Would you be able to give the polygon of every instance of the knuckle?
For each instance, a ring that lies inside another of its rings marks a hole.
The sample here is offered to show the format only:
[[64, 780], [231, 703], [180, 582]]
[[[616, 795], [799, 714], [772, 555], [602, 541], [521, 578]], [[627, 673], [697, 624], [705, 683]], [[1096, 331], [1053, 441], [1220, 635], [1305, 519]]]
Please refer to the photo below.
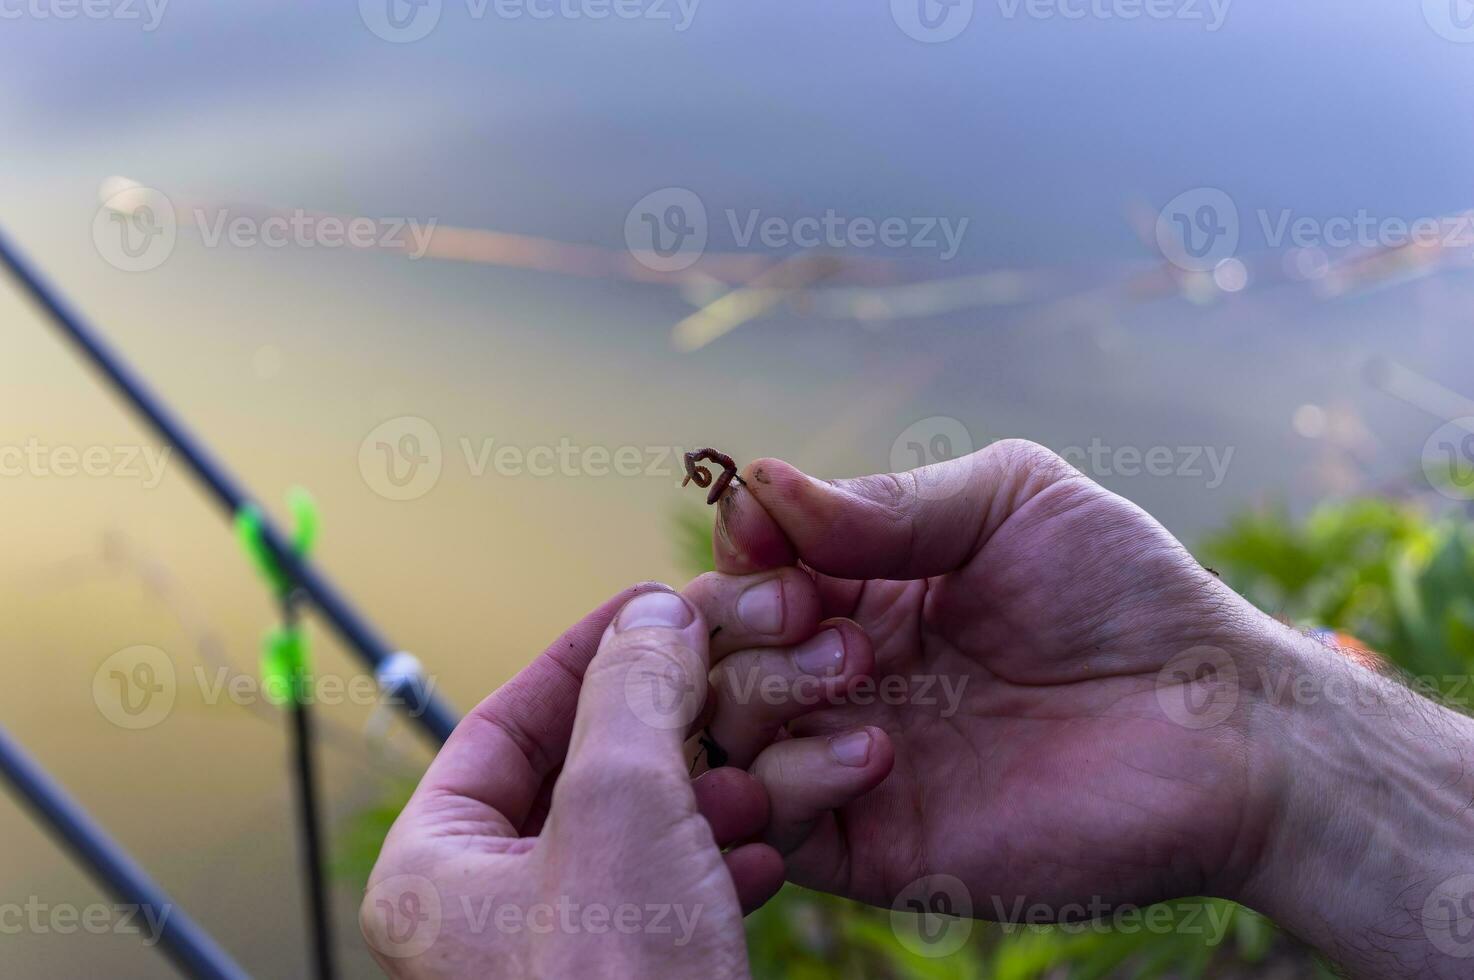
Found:
[[1063, 460], [1046, 447], [1026, 439], [1011, 438], [997, 441], [983, 451], [998, 455], [1018, 467], [1029, 468], [1051, 465], [1055, 462], [1063, 463]]
[[1004, 472], [1011, 474], [1016, 479], [1027, 484], [1046, 484], [1081, 474], [1069, 462], [1043, 445], [1024, 439], [1006, 439], [992, 444], [981, 452], [993, 454], [1001, 461]]
[[711, 683], [718, 702], [741, 710], [742, 716], [750, 721], [781, 713], [783, 706], [793, 699], [794, 674], [798, 673], [797, 668], [789, 669], [787, 664], [763, 659], [748, 659], [742, 663], [723, 662], [713, 673]]
[[709, 571], [699, 575], [690, 581], [680, 592], [693, 602], [699, 604], [711, 596], [718, 594], [720, 588], [730, 577], [714, 571]]
[[879, 513], [895, 523], [902, 523], [910, 518], [914, 512], [918, 498], [916, 476], [911, 470], [906, 472], [878, 474], [840, 482], [842, 488], [863, 498]]
[[750, 772], [768, 791], [782, 794], [794, 785], [792, 775], [793, 767], [789, 752], [770, 749], [759, 754], [751, 767]]
[[674, 630], [655, 627], [641, 627], [613, 637], [590, 663], [585, 679], [600, 678], [607, 673], [624, 674], [632, 667], [638, 666], [660, 670], [675, 670], [687, 675], [701, 669], [701, 657], [685, 641], [681, 634]]

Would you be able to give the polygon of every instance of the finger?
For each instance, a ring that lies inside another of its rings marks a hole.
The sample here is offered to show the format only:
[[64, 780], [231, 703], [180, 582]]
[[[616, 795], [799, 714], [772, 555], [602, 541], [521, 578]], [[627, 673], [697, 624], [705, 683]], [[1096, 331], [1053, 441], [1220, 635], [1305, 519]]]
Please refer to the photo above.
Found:
[[686, 586], [681, 592], [700, 609], [710, 629], [710, 647], [713, 663], [734, 650], [794, 643], [813, 633], [819, 621], [820, 602], [812, 576], [792, 566], [762, 573], [740, 576], [712, 573], [701, 575]]
[[727, 754], [727, 764], [745, 769], [774, 738], [779, 728], [813, 711], [842, 704], [857, 682], [874, 672], [875, 658], [869, 638], [855, 622], [836, 619], [805, 641], [792, 647], [749, 650], [732, 654], [711, 672], [716, 706], [706, 731]]
[[745, 574], [768, 569], [794, 565], [797, 554], [785, 533], [752, 494], [749, 486], [734, 485], [720, 501], [713, 536], [713, 557], [717, 571], [732, 574]]
[[665, 585], [651, 582], [633, 587], [608, 600], [573, 626], [516, 676], [472, 709], [456, 728], [429, 767], [405, 812], [412, 817], [422, 810], [468, 798], [490, 807], [501, 832], [513, 837], [522, 826], [546, 778], [562, 763], [569, 743], [582, 677], [614, 615], [633, 597], [654, 591], [669, 591]]
[[[751, 774], [733, 767], [711, 770], [691, 783], [698, 809], [710, 824], [717, 845], [724, 848], [759, 835], [766, 826], [768, 818], [768, 800], [762, 784]], [[732, 848], [724, 857], [745, 914], [758, 908], [780, 889], [786, 875], [782, 858], [771, 846], [757, 843], [746, 843]]]
[[819, 572], [847, 579], [914, 579], [947, 573], [964, 565], [1010, 515], [1060, 481], [1085, 478], [1061, 458], [1032, 443], [1009, 440], [957, 459], [902, 473], [827, 482], [810, 477], [784, 462], [770, 459], [756, 460], [743, 471], [747, 492], [734, 496], [719, 515], [718, 541], [725, 535], [731, 543], [731, 570], [753, 557], [778, 553], [778, 536], [789, 542], [799, 559]]
[[683, 749], [685, 732], [705, 703], [708, 669], [706, 624], [696, 607], [676, 592], [650, 592], [632, 599], [613, 619], [585, 673], [565, 765], [554, 793], [552, 819], [558, 819], [561, 799], [572, 795], [582, 802], [597, 801], [601, 820], [619, 821], [621, 807], [641, 808], [678, 786], [682, 804], [694, 806]]
[[785, 881], [785, 866], [782, 856], [770, 844], [752, 843], [734, 849], [724, 855], [724, 860], [735, 885], [743, 913], [747, 914], [759, 908], [779, 891]]
[[729, 767], [710, 770], [692, 782], [692, 786], [698, 809], [710, 825], [717, 846], [725, 848], [744, 840], [758, 836], [768, 824], [769, 805], [766, 791], [758, 779], [744, 770]]
[[[767, 790], [770, 806], [769, 824], [764, 839], [786, 855], [805, 844], [821, 818], [833, 819], [830, 811], [845, 806], [883, 782], [894, 765], [894, 749], [887, 734], [880, 728], [869, 726], [823, 738], [792, 738], [771, 745], [759, 755], [751, 770]], [[835, 857], [843, 856], [834, 850], [843, 846], [835, 831], [835, 839], [821, 841], [819, 851], [833, 851]]]

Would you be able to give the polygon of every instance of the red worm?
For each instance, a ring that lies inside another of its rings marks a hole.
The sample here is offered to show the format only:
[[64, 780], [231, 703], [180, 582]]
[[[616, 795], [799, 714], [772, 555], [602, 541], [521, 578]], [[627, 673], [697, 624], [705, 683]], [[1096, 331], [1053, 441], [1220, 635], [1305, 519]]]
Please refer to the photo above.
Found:
[[[731, 457], [712, 448], [704, 448], [699, 450], [685, 453], [684, 460], [686, 475], [682, 482], [683, 487], [693, 481], [700, 488], [711, 487], [706, 500], [708, 504], [715, 504], [734, 480], [740, 484], [744, 483], [737, 474], [736, 464]], [[705, 459], [723, 467], [723, 472], [713, 480], [713, 476], [709, 468], [698, 464]]]

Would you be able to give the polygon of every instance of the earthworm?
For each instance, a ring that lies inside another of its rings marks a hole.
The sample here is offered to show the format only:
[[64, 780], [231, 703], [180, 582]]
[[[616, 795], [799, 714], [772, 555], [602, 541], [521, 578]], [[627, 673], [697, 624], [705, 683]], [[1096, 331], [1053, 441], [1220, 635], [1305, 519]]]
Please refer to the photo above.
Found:
[[[683, 487], [693, 481], [700, 488], [710, 488], [706, 501], [709, 505], [717, 503], [730, 484], [735, 480], [740, 486], [746, 483], [738, 476], [736, 464], [730, 456], [708, 447], [683, 454], [686, 476], [681, 483]], [[698, 465], [704, 459], [723, 467], [723, 472], [714, 479], [709, 467]]]

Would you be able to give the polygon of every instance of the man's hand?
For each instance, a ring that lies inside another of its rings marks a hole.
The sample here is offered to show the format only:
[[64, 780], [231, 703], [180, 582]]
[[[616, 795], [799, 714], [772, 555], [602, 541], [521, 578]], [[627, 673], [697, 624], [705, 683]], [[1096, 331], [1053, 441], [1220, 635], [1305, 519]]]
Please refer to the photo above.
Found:
[[[1262, 848], [1264, 788], [1242, 719], [1198, 730], [1176, 724], [1161, 706], [1192, 695], [1199, 661], [1179, 679], [1184, 691], [1162, 691], [1164, 669], [1185, 654], [1261, 641], [1277, 627], [1251, 611], [1142, 510], [1094, 484], [1050, 452], [1026, 443], [1000, 443], [970, 457], [909, 473], [829, 483], [813, 480], [780, 461], [759, 460], [744, 471], [747, 488], [728, 497], [717, 532], [718, 568], [734, 574], [799, 559], [814, 572], [826, 615], [853, 618], [873, 643], [877, 681], [868, 703], [835, 705], [790, 725], [801, 736], [870, 726], [895, 749], [895, 769], [877, 790], [818, 822], [807, 834], [769, 839], [787, 854], [790, 876], [801, 883], [885, 906], [909, 883], [932, 872], [955, 875], [971, 890], [978, 915], [997, 917], [1020, 901], [1057, 908], [1101, 896], [1114, 903], [1142, 903], [1230, 887]], [[776, 767], [758, 767], [778, 811], [789, 791]]]
[[[735, 574], [799, 563], [813, 574], [826, 615], [853, 619], [873, 644], [875, 686], [787, 725], [799, 739], [774, 744], [752, 766], [769, 791], [773, 816], [767, 839], [785, 853], [790, 878], [812, 887], [887, 906], [923, 875], [946, 874], [960, 879], [974, 916], [1069, 918], [1184, 896], [1216, 894], [1255, 905], [1364, 976], [1454, 976], [1474, 961], [1474, 876], [1439, 882], [1474, 865], [1456, 856], [1474, 840], [1466, 759], [1474, 752], [1470, 723], [1408, 693], [1261, 614], [1204, 569], [1151, 517], [1036, 445], [1006, 441], [965, 458], [908, 473], [822, 483], [775, 459], [753, 462], [723, 503], [714, 542], [719, 571]], [[857, 729], [870, 732], [868, 752], [894, 758], [894, 769], [875, 791], [829, 814], [811, 814], [802, 771], [786, 764], [787, 746]], [[742, 730], [746, 705], [727, 698], [719, 722]], [[1349, 706], [1324, 695], [1331, 679], [1341, 679]], [[1358, 710], [1356, 693], [1369, 693], [1382, 712]], [[795, 806], [809, 821], [782, 819]], [[1445, 951], [1460, 940], [1465, 959]], [[1407, 839], [1392, 830], [1406, 819]]]
[[[785, 688], [790, 669], [819, 630], [819, 595], [810, 577], [794, 568], [738, 576], [706, 575], [689, 584], [683, 598], [659, 585], [642, 585], [609, 601], [571, 628], [521, 673], [470, 712], [441, 751], [387, 837], [360, 912], [362, 930], [381, 965], [396, 977], [672, 976], [713, 980], [747, 974], [741, 913], [762, 903], [783, 884], [782, 858], [769, 845], [751, 842], [768, 824], [767, 796], [756, 778], [736, 768], [718, 768], [690, 782], [682, 745], [691, 729], [710, 714], [707, 679], [710, 661], [728, 658], [765, 689]], [[812, 806], [826, 808], [850, 802], [880, 777], [827, 757], [810, 766]], [[840, 645], [851, 668], [826, 674], [823, 684], [841, 689], [869, 663], [865, 641], [851, 625]], [[806, 708], [776, 700], [752, 717], [757, 729], [783, 722]], [[734, 733], [728, 739], [739, 753], [747, 736]]]
[[[704, 819], [682, 752], [686, 730], [704, 702], [705, 688], [683, 692], [666, 686], [667, 677], [705, 677], [709, 629], [697, 608], [674, 592], [643, 592], [616, 612], [602, 609], [563, 640], [571, 650], [598, 637], [598, 650], [580, 677], [541, 672], [542, 687], [514, 681], [457, 730], [391, 832], [371, 878], [360, 918], [365, 936], [385, 970], [402, 977], [673, 976], [695, 978], [745, 977], [748, 973], [737, 880], [771, 880], [778, 857], [764, 844], [748, 844], [723, 855], [717, 846], [753, 832], [765, 816], [760, 795], [740, 785], [733, 795], [746, 803]], [[559, 737], [573, 706], [570, 691], [577, 691], [577, 713], [567, 743]], [[538, 836], [522, 835], [535, 822]]]

